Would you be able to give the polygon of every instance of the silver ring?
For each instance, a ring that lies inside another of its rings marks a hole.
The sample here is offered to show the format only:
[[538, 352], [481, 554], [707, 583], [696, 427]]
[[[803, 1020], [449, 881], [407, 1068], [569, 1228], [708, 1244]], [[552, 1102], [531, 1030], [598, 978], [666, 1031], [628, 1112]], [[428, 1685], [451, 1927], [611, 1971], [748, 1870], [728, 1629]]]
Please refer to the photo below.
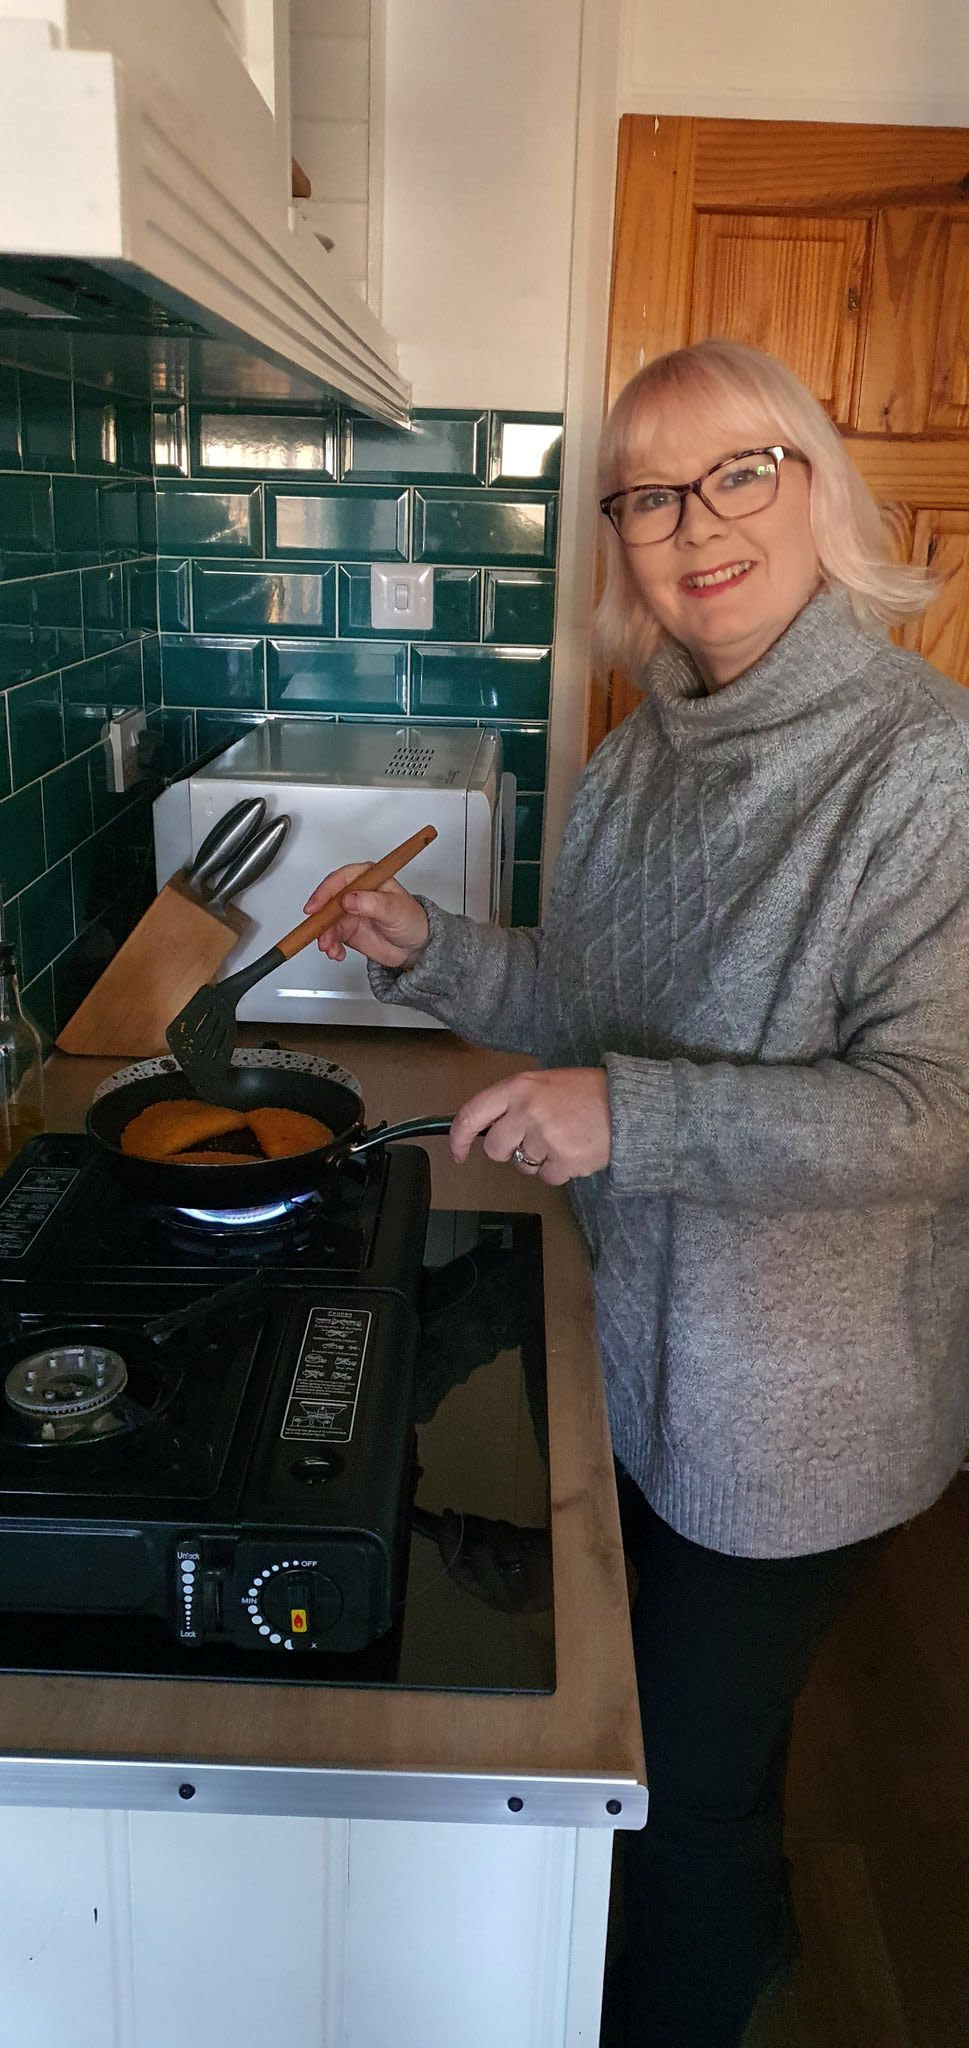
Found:
[[532, 1159], [519, 1144], [513, 1151], [512, 1158], [515, 1164], [533, 1170], [539, 1170], [545, 1162]]

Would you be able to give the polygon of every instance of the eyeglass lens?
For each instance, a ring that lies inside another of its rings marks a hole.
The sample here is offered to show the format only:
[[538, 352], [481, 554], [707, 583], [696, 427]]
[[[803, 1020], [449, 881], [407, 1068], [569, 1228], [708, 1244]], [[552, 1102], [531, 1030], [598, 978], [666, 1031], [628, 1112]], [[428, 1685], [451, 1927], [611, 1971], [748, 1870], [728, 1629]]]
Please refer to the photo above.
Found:
[[[702, 480], [700, 486], [703, 498], [719, 517], [729, 520], [756, 513], [767, 508], [776, 494], [779, 464], [769, 452], [730, 459], [719, 465]], [[623, 541], [629, 544], [656, 542], [672, 537], [680, 522], [682, 493], [672, 488], [660, 485], [645, 485], [616, 498], [611, 508], [613, 520]]]

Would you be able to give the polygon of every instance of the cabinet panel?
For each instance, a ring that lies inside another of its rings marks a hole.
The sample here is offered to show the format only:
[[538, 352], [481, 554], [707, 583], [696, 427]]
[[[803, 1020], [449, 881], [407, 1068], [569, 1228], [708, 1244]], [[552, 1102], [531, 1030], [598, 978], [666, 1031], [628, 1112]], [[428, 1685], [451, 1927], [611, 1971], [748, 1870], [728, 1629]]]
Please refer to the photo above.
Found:
[[756, 345], [788, 362], [839, 423], [851, 423], [870, 226], [864, 219], [734, 214], [698, 214], [690, 339], [721, 334]]

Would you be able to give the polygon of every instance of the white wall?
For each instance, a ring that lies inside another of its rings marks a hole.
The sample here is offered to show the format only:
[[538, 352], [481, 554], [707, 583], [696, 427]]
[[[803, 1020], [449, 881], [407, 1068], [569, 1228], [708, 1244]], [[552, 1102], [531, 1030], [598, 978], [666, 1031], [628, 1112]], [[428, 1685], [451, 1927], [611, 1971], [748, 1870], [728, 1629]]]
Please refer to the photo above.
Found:
[[966, 0], [809, 0], [733, 0], [731, 5], [715, 6], [704, 0], [623, 0], [620, 110], [770, 118], [965, 125], [969, 119], [969, 7]]
[[511, 406], [559, 411], [564, 401], [581, 0], [387, 0], [383, 321], [399, 342], [401, 372], [412, 381], [416, 406]]

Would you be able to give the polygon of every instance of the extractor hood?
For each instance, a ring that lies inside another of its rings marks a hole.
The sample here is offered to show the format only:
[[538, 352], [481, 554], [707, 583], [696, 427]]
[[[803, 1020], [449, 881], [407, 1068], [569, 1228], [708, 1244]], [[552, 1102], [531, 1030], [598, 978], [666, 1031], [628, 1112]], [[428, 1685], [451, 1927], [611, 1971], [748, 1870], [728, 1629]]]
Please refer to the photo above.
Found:
[[397, 370], [396, 346], [315, 236], [291, 209], [289, 149], [209, 0], [0, 0], [0, 318], [6, 354], [41, 365], [69, 347], [76, 374], [91, 375], [111, 335], [111, 352], [139, 353], [157, 396], [192, 389], [210, 398], [309, 402], [335, 396], [381, 419], [407, 421], [410, 392]]

